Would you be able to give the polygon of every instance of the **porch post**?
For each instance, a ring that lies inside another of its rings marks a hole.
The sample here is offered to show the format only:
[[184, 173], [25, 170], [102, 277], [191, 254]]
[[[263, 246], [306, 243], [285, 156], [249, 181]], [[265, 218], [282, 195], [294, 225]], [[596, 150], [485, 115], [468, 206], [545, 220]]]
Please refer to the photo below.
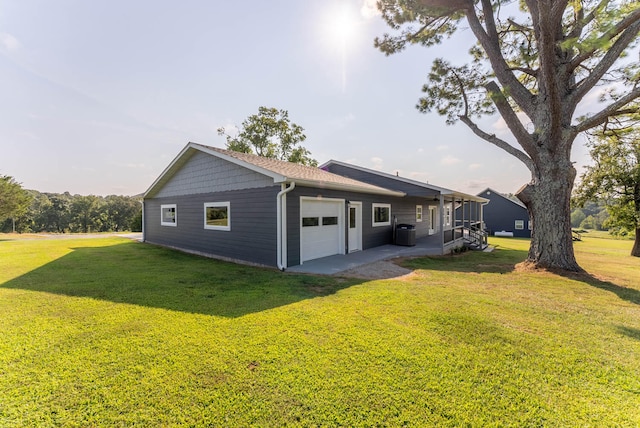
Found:
[[444, 197], [441, 193], [439, 196], [439, 213], [440, 211], [439, 220], [439, 229], [441, 237], [442, 248], [443, 254], [444, 252], [445, 239], [444, 228]]

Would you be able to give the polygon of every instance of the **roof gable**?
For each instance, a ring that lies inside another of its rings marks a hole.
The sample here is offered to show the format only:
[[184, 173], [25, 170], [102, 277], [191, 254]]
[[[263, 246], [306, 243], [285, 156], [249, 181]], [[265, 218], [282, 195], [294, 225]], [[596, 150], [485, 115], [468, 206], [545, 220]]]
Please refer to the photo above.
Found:
[[500, 192], [494, 191], [496, 190], [489, 188], [487, 188], [481, 192], [480, 191], [477, 195], [490, 200], [492, 195], [496, 195], [526, 210], [527, 208], [521, 201], [514, 199], [511, 198], [506, 196]]
[[267, 158], [251, 154], [236, 152], [190, 142], [184, 148], [154, 182], [145, 193], [144, 197], [152, 197], [178, 172], [195, 153], [200, 152], [206, 153], [264, 175], [273, 179], [273, 184], [295, 182], [299, 185], [305, 186], [379, 194], [384, 194], [394, 196], [404, 196], [404, 193], [383, 188], [328, 172], [318, 168]]

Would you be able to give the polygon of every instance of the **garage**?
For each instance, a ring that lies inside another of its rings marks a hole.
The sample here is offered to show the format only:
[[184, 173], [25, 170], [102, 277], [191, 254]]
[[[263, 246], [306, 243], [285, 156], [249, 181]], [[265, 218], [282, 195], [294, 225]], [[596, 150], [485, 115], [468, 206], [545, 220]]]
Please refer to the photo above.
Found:
[[302, 262], [332, 255], [344, 253], [344, 221], [343, 223], [345, 204], [344, 200], [338, 199], [328, 199], [304, 198], [301, 198], [301, 260]]

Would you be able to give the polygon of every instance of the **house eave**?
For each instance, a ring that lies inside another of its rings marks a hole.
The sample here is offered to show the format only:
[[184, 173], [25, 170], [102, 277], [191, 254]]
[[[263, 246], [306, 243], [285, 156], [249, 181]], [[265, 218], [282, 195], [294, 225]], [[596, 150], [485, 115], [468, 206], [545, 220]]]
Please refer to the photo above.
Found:
[[378, 187], [379, 188], [371, 187], [365, 187], [354, 185], [316, 181], [310, 180], [287, 178], [281, 182], [289, 183], [294, 182], [299, 186], [344, 191], [348, 191], [360, 193], [375, 194], [388, 196], [403, 197], [407, 195], [403, 192], [395, 191]]

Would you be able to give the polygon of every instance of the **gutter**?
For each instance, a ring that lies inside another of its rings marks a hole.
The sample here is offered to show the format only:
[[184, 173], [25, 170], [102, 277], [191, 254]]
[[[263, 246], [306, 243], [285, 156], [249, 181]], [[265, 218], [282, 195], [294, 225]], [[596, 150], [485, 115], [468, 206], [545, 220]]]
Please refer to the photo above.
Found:
[[277, 266], [279, 270], [284, 271], [287, 266], [287, 239], [286, 216], [286, 194], [294, 190], [296, 183], [292, 181], [287, 188], [286, 183], [281, 183], [282, 190], [277, 195]]

